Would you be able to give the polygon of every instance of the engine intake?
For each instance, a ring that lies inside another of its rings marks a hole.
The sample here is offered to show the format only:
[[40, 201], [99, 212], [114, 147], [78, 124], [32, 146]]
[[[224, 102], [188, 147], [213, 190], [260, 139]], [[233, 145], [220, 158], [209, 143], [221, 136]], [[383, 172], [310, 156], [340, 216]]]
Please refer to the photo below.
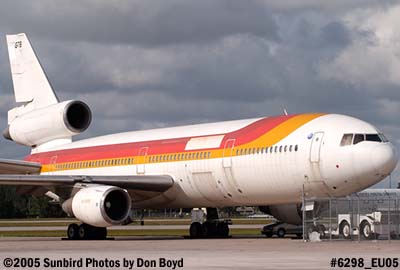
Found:
[[47, 107], [36, 109], [22, 114], [18, 113], [25, 108], [18, 107], [9, 111], [9, 126], [3, 132], [3, 136], [7, 139], [11, 140], [23, 145], [34, 146], [42, 144], [53, 140], [62, 139], [69, 139], [73, 136], [85, 131], [90, 125], [92, 117], [90, 109], [83, 101], [71, 100], [51, 105]]
[[92, 118], [90, 109], [87, 104], [81, 101], [73, 101], [67, 105], [64, 111], [64, 122], [68, 129], [74, 132], [79, 133], [80, 133], [86, 130], [89, 126], [91, 122], [91, 118]]
[[81, 221], [87, 224], [98, 227], [105, 227], [122, 224], [128, 217], [131, 207], [131, 199], [127, 191], [118, 187], [112, 186], [102, 186], [91, 186], [80, 190], [70, 199], [64, 202], [62, 206], [63, 210], [70, 215], [75, 217]]

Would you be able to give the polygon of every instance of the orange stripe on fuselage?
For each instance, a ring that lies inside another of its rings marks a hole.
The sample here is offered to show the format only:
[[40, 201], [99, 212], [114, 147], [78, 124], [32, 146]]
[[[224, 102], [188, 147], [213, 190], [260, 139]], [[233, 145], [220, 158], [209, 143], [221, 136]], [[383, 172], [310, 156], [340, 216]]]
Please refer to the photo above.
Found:
[[55, 171], [54, 160], [59, 164], [74, 162], [83, 162], [98, 160], [121, 158], [134, 158], [134, 164], [148, 163], [144, 158], [139, 156], [139, 152], [142, 147], [148, 147], [147, 157], [159, 155], [204, 152], [211, 152], [211, 158], [223, 157], [223, 148], [228, 140], [235, 139], [235, 149], [270, 146], [275, 144], [303, 125], [312, 120], [324, 114], [302, 114], [298, 115], [280, 116], [264, 118], [252, 123], [245, 127], [235, 131], [225, 134], [210, 134], [206, 136], [224, 135], [224, 138], [219, 148], [208, 149], [204, 149], [193, 151], [185, 151], [186, 144], [192, 137], [130, 143], [97, 146], [62, 150], [34, 154], [27, 156], [25, 160], [40, 162], [43, 166], [42, 171]]

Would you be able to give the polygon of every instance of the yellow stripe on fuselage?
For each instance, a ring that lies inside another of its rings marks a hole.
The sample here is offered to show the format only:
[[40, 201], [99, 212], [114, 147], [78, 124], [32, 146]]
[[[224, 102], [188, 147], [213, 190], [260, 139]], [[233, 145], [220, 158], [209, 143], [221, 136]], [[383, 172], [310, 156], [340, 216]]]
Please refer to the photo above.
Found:
[[[69, 170], [86, 169], [106, 167], [125, 166], [141, 164], [149, 164], [170, 162], [174, 162], [220, 158], [224, 157], [224, 149], [216, 149], [216, 150], [180, 152], [142, 156], [135, 156], [120, 158], [82, 161], [54, 164], [46, 164], [42, 165], [41, 173], [49, 172]], [[240, 150], [273, 146], [286, 137], [305, 124], [325, 114], [318, 113], [320, 114], [301, 114], [289, 119], [275, 127], [251, 142], [237, 146], [234, 146], [231, 153], [229, 152], [229, 155], [236, 156], [241, 154], [236, 154], [234, 150]], [[196, 153], [203, 153], [202, 158], [196, 157]], [[151, 161], [157, 157], [160, 158], [155, 161]], [[182, 158], [175, 159], [178, 155]], [[225, 157], [228, 153], [228, 152], [225, 152]], [[204, 153], [211, 153], [207, 155]]]

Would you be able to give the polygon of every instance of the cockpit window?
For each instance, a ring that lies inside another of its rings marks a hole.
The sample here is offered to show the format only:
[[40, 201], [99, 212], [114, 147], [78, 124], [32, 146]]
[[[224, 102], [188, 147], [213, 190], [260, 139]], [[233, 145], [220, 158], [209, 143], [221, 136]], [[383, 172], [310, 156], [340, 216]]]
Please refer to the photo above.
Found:
[[341, 141], [340, 145], [343, 146], [349, 145], [353, 144], [354, 145], [359, 143], [363, 141], [380, 142], [388, 142], [387, 138], [381, 133], [377, 134], [344, 134]]
[[383, 135], [385, 134], [380, 133], [378, 134], [382, 141], [383, 142], [388, 142], [388, 139]]
[[353, 137], [353, 134], [344, 134], [341, 141], [340, 145], [342, 146], [351, 145]]
[[366, 134], [366, 141], [369, 141], [382, 142], [382, 141], [378, 134]]
[[353, 143], [354, 145], [359, 143], [365, 140], [365, 138], [364, 134], [355, 134]]

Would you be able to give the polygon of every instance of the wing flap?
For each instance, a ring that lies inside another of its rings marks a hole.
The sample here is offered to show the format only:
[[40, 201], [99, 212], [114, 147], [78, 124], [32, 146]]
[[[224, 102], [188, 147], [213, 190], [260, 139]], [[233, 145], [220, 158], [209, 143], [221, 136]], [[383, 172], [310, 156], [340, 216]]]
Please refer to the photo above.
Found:
[[10, 174], [8, 175], [17, 174], [39, 174], [41, 169], [41, 165], [40, 163], [32, 162], [17, 160], [4, 159], [0, 159], [0, 175], [5, 174]]
[[7, 175], [0, 175], [0, 185], [27, 186], [68, 186], [73, 187], [76, 183], [110, 185], [120, 187], [126, 189], [130, 189], [146, 191], [164, 192], [172, 186], [174, 182], [171, 176], [165, 175], [144, 175], [122, 176], [98, 176], [52, 175], [18, 175], [11, 174]]

